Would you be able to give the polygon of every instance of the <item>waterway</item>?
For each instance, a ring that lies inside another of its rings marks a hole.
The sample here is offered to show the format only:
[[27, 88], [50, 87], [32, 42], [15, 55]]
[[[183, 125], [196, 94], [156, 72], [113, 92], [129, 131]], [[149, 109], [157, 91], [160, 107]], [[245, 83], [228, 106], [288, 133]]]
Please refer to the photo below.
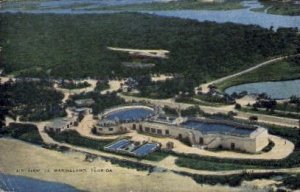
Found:
[[[161, 16], [182, 18], [187, 19], [192, 19], [200, 21], [213, 21], [219, 23], [224, 23], [229, 22], [248, 25], [257, 25], [266, 28], [273, 27], [275, 30], [280, 27], [296, 27], [300, 28], [300, 16], [285, 16], [268, 14], [265, 12], [255, 12], [250, 10], [254, 8], [261, 8], [262, 6], [258, 1], [245, 1], [243, 3], [245, 8], [234, 10], [220, 10], [216, 11], [210, 10], [176, 10], [154, 11], [139, 11], [143, 13], [153, 14]], [[98, 11], [94, 8], [112, 5], [120, 5], [140, 3], [147, 3], [157, 1], [164, 1], [162, 0], [112, 0], [108, 1], [104, 0], [61, 0], [59, 1], [49, 0], [43, 1], [36, 1], [14, 2], [8, 2], [2, 3], [2, 8], [0, 8], [0, 13], [7, 12], [16, 13], [20, 12], [41, 14], [45, 13], [64, 14], [100, 14], [115, 13], [120, 11]]]

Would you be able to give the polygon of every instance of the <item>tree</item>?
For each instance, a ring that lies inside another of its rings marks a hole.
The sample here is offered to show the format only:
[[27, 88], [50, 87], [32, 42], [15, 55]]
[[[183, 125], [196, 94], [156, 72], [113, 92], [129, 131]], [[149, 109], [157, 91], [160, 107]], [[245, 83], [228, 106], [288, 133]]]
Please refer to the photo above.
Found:
[[241, 105], [242, 104], [236, 103], [235, 105], [235, 109], [240, 110], [242, 108]]
[[256, 116], [250, 116], [249, 119], [251, 122], [255, 122], [258, 121], [258, 117]]

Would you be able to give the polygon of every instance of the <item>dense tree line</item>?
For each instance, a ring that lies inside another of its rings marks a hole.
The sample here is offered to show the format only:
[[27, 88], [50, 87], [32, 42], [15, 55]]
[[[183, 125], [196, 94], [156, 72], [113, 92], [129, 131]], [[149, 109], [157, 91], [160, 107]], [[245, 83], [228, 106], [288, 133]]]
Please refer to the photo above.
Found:
[[7, 84], [0, 84], [0, 134], [2, 129], [5, 125], [5, 117], [8, 113], [9, 97], [8, 93], [7, 92]]
[[78, 82], [78, 83], [72, 81], [68, 82], [62, 81], [62, 83], [60, 85], [61, 88], [68, 89], [80, 89], [85, 88], [91, 86], [91, 84], [90, 84], [86, 81], [82, 82]]
[[[192, 80], [197, 83], [223, 76], [236, 71], [247, 68], [266, 58], [278, 55], [294, 53], [299, 46], [299, 37], [297, 37], [297, 29], [280, 29], [276, 32], [271, 29], [264, 29], [257, 26], [248, 26], [229, 23], [219, 24], [212, 22], [200, 22], [189, 20], [162, 17], [132, 13], [120, 13], [118, 14], [88, 15], [58, 15], [0, 14], [2, 20], [0, 28], [1, 45], [3, 49], [3, 65], [7, 73], [19, 70], [19, 74], [34, 75], [46, 74], [51, 76], [68, 78], [81, 77], [115, 77], [130, 76], [134, 74], [165, 73], [181, 73], [187, 80], [186, 85]], [[119, 53], [108, 50], [106, 46], [148, 49], [165, 49], [170, 51], [169, 59], [158, 61], [153, 69], [129, 69], [121, 66], [121, 62], [128, 61], [130, 57], [124, 53]]]
[[8, 127], [2, 129], [2, 132], [0, 132], [0, 136], [12, 137], [13, 138], [28, 142], [36, 144], [43, 144], [43, 141], [38, 131], [38, 129], [36, 125], [30, 124], [12, 123], [10, 123]]
[[70, 96], [70, 98], [67, 102], [69, 106], [75, 106], [75, 105], [74, 101], [80, 99], [92, 99], [96, 102], [92, 105], [93, 114], [96, 115], [98, 114], [107, 108], [125, 103], [125, 100], [120, 97], [114, 92], [103, 95], [98, 92], [85, 92], [87, 93], [83, 93], [75, 95]]
[[52, 84], [48, 82], [38, 81], [39, 82], [27, 81], [20, 81], [14, 82], [10, 81], [3, 84], [6, 88], [2, 94], [6, 94], [9, 95], [8, 102], [4, 105], [8, 110], [9, 115], [14, 118], [20, 115], [20, 120], [25, 121], [35, 121], [46, 120], [57, 117], [65, 116], [66, 113], [62, 105], [63, 93], [59, 92], [54, 89]]
[[98, 150], [103, 150], [104, 146], [108, 144], [114, 140], [104, 140], [100, 141], [100, 140], [91, 139], [80, 136], [80, 135], [77, 131], [73, 130], [70, 131], [66, 131], [61, 133], [48, 132], [49, 136], [53, 138], [55, 140], [61, 142], [69, 143], [70, 144], [79, 146], [84, 147], [90, 148]]
[[194, 94], [194, 88], [197, 84], [194, 80], [180, 77], [177, 77], [173, 79], [169, 79], [165, 81], [161, 81], [153, 82], [149, 76], [144, 76], [137, 78], [138, 86], [139, 87], [137, 87], [139, 91], [140, 91], [139, 96], [143, 97], [160, 98], [168, 98], [172, 97], [176, 94], [185, 94], [190, 95], [190, 96]]
[[110, 87], [109, 84], [108, 80], [98, 80], [96, 84], [95, 91], [102, 91], [106, 89], [110, 89], [108, 88]]

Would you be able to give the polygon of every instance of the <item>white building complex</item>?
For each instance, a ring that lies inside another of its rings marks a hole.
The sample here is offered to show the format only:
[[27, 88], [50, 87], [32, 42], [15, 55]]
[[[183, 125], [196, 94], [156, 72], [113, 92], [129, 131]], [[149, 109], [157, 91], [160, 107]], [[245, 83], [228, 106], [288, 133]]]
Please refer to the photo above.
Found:
[[242, 124], [231, 121], [206, 119], [207, 118], [196, 118], [170, 117], [160, 114], [158, 108], [154, 107], [154, 108], [142, 105], [137, 105], [135, 106], [122, 106], [110, 109], [99, 115], [100, 120], [96, 127], [96, 133], [105, 135], [110, 134], [115, 134], [124, 133], [130, 130], [135, 130], [139, 132], [143, 132], [150, 134], [158, 135], [175, 138], [183, 141], [187, 141], [193, 145], [191, 146], [209, 149], [219, 148], [242, 151], [250, 153], [257, 153], [269, 144], [269, 137], [267, 129], [260, 127]]

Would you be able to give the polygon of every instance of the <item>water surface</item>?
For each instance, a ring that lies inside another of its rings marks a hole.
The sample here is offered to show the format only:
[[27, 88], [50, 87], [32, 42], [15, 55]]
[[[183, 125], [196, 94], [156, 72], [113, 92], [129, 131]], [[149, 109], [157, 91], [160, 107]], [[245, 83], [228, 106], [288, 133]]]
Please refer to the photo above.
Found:
[[282, 27], [296, 27], [300, 28], [300, 16], [288, 16], [276, 15], [268, 14], [264, 12], [255, 12], [250, 9], [264, 7], [256, 1], [248, 1], [243, 3], [247, 8], [235, 10], [220, 11], [202, 10], [186, 10], [158, 11], [146, 12], [153, 14], [163, 16], [184, 18], [187, 19], [192, 19], [200, 21], [214, 21], [220, 23], [224, 23], [229, 22], [250, 25], [258, 25], [262, 27], [267, 28], [273, 27], [275, 29]]
[[[250, 25], [248, 24], [257, 25], [266, 28], [274, 27], [275, 30], [279, 27], [296, 27], [300, 28], [300, 16], [286, 16], [268, 14], [264, 12], [255, 12], [250, 9], [264, 7], [256, 1], [247, 1], [243, 3], [246, 8], [235, 10], [222, 10], [218, 11], [206, 10], [177, 10], [155, 11], [141, 11], [139, 12], [162, 16], [183, 18], [186, 19], [192, 19], [200, 21], [214, 21], [220, 23], [224, 23], [229, 22]], [[67, 14], [99, 14], [121, 12], [119, 11], [98, 11], [94, 8], [112, 5], [122, 5], [140, 3], [158, 2], [163, 0], [87, 0], [62, 0], [58, 1], [50, 0], [44, 1], [37, 1], [15, 2], [9, 2], [3, 3], [0, 12], [8, 12], [17, 13], [17, 12], [42, 14], [44, 13]]]
[[122, 109], [122, 110], [109, 113], [106, 117], [109, 120], [117, 120], [124, 121], [139, 120], [152, 116], [154, 113], [154, 111], [150, 109], [142, 108], [135, 108], [131, 109]]
[[288, 81], [284, 81], [266, 82], [251, 83], [234, 86], [226, 89], [225, 92], [226, 93], [230, 94], [235, 93], [233, 92], [239, 93], [243, 91], [247, 91], [249, 95], [250, 94], [256, 94], [265, 93], [271, 97], [275, 99], [286, 99], [294, 95], [300, 97], [300, 80], [292, 80]]
[[22, 176], [17, 176], [2, 174], [0, 172], [0, 191], [11, 192], [77, 192], [79, 191], [75, 188], [68, 185], [59, 183], [44, 181]]
[[209, 123], [200, 122], [200, 121], [189, 120], [181, 124], [183, 126], [188, 128], [192, 128], [198, 130], [204, 134], [218, 134], [231, 135], [244, 136], [248, 136], [255, 130], [239, 128], [236, 127], [223, 124]]

